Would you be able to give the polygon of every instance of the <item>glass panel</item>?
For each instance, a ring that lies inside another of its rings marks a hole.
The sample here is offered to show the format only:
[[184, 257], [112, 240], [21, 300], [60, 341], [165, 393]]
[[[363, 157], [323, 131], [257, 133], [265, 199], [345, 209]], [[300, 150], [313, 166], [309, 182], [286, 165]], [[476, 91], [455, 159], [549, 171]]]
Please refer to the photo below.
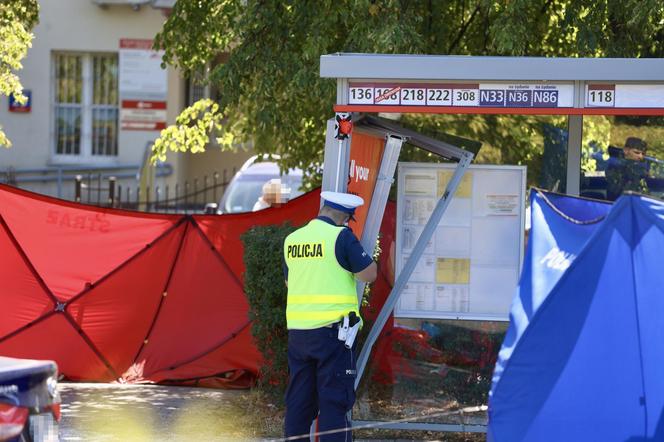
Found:
[[117, 67], [117, 55], [98, 55], [93, 57], [93, 70], [94, 74], [93, 79], [94, 83], [93, 104], [117, 105], [117, 78], [118, 74]]
[[598, 199], [616, 200], [623, 192], [631, 191], [660, 197], [664, 197], [664, 117], [646, 116], [584, 116], [582, 161], [581, 170], [581, 195]]
[[195, 83], [193, 81], [190, 83], [191, 91], [191, 96], [190, 105], [204, 98], [206, 98], [206, 86], [201, 84]]
[[55, 94], [56, 98], [54, 99], [59, 103], [63, 102], [64, 98], [62, 79], [64, 76], [64, 66], [62, 62], [62, 55], [55, 55], [55, 90], [56, 88]]
[[[565, 193], [566, 186], [567, 164], [568, 116], [492, 115], [429, 115], [407, 114], [402, 117], [398, 123], [419, 131], [431, 137], [473, 150], [467, 141], [472, 140], [470, 144], [482, 144], [473, 162], [473, 164], [527, 165], [527, 187], [533, 186]], [[400, 161], [435, 162], [440, 161], [439, 157], [406, 144], [400, 156]]]
[[110, 57], [109, 64], [109, 89], [108, 104], [118, 105], [118, 60], [116, 55]]
[[81, 107], [56, 106], [55, 112], [56, 124], [56, 153], [61, 154], [80, 154], [81, 113]]
[[92, 154], [110, 156], [117, 155], [118, 149], [117, 145], [118, 95], [118, 82], [117, 55], [93, 55], [93, 83], [92, 136]]
[[[98, 81], [94, 81], [93, 88], [93, 104], [100, 104], [100, 85]], [[99, 78], [100, 74], [100, 66], [98, 62], [98, 56], [93, 56], [93, 63], [92, 68], [93, 72], [92, 74], [92, 78], [95, 79]]]
[[93, 109], [93, 127], [92, 150], [93, 155], [117, 155], [117, 123], [118, 113], [117, 109], [111, 109], [106, 108], [102, 109]]
[[[445, 424], [487, 425], [486, 412], [460, 412], [463, 408], [487, 405], [494, 365], [508, 325], [508, 321], [392, 318], [380, 335], [372, 353], [358, 390], [353, 415], [354, 420], [423, 422]], [[409, 115], [401, 116], [399, 123], [439, 140], [474, 151], [481, 144], [474, 163], [502, 165], [527, 165], [527, 187], [536, 186], [560, 192], [566, 191], [568, 127], [568, 118], [564, 116], [496, 115]], [[463, 313], [467, 309], [450, 294], [451, 307], [437, 310], [436, 291], [417, 293], [417, 316], [436, 316], [437, 312]], [[441, 158], [406, 144], [400, 155], [400, 161], [437, 162]], [[394, 263], [395, 244], [381, 242], [382, 261]], [[382, 304], [372, 305], [373, 292], [369, 298], [370, 309], [377, 311]], [[493, 274], [477, 265], [477, 272], [485, 272], [486, 281]], [[386, 276], [389, 287], [393, 284], [394, 277], [388, 270]], [[477, 302], [469, 283], [469, 303]], [[367, 331], [371, 325], [371, 317], [367, 314]], [[508, 306], [497, 314], [508, 315]], [[518, 240], [513, 245], [518, 253]], [[384, 269], [395, 268], [383, 264]]]
[[67, 55], [63, 57], [65, 65], [64, 88], [64, 103], [80, 103], [80, 88], [83, 86], [80, 84], [81, 76], [79, 70], [80, 70], [81, 62], [80, 57]]
[[57, 154], [74, 155], [80, 155], [82, 103], [82, 90], [83, 86], [82, 71], [82, 55], [56, 54], [54, 58], [55, 68], [54, 67], [55, 77], [54, 81], [56, 102], [54, 107], [55, 129], [55, 149]]
[[82, 103], [82, 90], [83, 86], [82, 71], [82, 57], [77, 56], [76, 59], [75, 75], [74, 76], [73, 85], [74, 95], [73, 102], [78, 103]]
[[353, 413], [354, 420], [386, 421], [405, 419], [415, 422], [478, 425], [487, 425], [486, 412], [458, 413], [459, 409], [487, 404], [493, 369], [508, 323], [504, 322], [441, 320], [431, 319], [397, 319], [387, 324], [376, 345], [357, 393], [357, 400]]

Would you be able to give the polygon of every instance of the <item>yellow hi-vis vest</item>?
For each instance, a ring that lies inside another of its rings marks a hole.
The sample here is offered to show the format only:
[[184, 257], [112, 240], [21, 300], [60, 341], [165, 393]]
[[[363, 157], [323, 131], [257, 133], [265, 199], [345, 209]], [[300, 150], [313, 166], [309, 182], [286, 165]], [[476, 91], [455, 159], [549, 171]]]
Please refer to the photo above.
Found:
[[352, 273], [344, 269], [338, 262], [335, 255], [335, 246], [337, 238], [344, 227], [332, 225], [322, 220], [314, 219], [305, 226], [290, 234], [284, 241], [284, 255], [288, 270], [288, 290], [286, 316], [288, 329], [314, 329], [337, 322], [352, 310], [359, 316], [358, 302], [354, 277]]

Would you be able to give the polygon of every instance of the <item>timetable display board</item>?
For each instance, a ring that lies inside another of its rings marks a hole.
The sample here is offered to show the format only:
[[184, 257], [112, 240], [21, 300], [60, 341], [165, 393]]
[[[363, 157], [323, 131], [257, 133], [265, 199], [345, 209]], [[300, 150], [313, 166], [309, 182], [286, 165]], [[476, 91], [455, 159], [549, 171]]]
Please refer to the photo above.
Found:
[[348, 91], [348, 105], [416, 106], [511, 108], [573, 108], [574, 87], [572, 83], [411, 83], [351, 82]]
[[[524, 238], [526, 166], [513, 166], [471, 165], [466, 173], [402, 293], [395, 309], [395, 317], [420, 318], [495, 320], [508, 320], [509, 309], [519, 277], [523, 256]], [[404, 267], [423, 229], [454, 172], [457, 164], [400, 163], [398, 171], [396, 264], [397, 276]]]

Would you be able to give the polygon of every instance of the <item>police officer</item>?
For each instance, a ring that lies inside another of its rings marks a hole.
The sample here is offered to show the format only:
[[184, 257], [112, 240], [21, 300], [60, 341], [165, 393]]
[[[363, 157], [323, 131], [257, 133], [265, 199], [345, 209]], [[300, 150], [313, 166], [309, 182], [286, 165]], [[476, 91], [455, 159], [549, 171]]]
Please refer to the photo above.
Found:
[[[323, 205], [318, 217], [288, 236], [284, 243], [285, 275], [288, 288], [287, 309], [289, 383], [286, 394], [285, 436], [308, 435], [298, 440], [307, 440], [312, 421], [318, 416], [318, 432], [348, 429], [347, 413], [353, 406], [355, 399], [354, 383], [356, 372], [354, 348], [348, 349], [339, 338], [338, 327], [344, 316], [352, 312], [359, 316], [359, 310], [355, 279], [369, 283], [375, 280], [378, 267], [346, 225], [357, 207], [363, 204], [362, 198], [350, 194], [334, 192], [322, 192]], [[320, 435], [320, 441], [348, 441], [352, 438], [350, 430]]]
[[622, 156], [610, 156], [606, 172], [607, 186], [607, 199], [614, 201], [625, 191], [632, 191], [642, 193], [648, 193], [648, 188], [647, 179], [650, 175], [649, 170], [649, 164], [645, 162], [645, 155], [647, 151], [647, 143], [642, 139], [635, 137], [628, 137], [622, 150]]

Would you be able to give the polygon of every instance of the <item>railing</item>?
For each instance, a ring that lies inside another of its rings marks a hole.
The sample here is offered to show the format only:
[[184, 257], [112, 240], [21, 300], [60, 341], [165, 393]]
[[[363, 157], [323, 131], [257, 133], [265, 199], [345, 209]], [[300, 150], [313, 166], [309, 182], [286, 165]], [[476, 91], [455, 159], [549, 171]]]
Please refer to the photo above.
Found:
[[[43, 168], [22, 168], [16, 169], [12, 167], [0, 170], [0, 182], [21, 187], [36, 184], [47, 184], [55, 183], [54, 196], [61, 198], [71, 197], [71, 194], [65, 195], [65, 185], [71, 181], [75, 181], [77, 176], [97, 176], [104, 180], [114, 176], [116, 180], [136, 180], [141, 168], [141, 164], [125, 164], [123, 165], [93, 166], [77, 166], [73, 165], [63, 166], [55, 166]], [[155, 177], [163, 177], [170, 176], [173, 172], [172, 166], [166, 163], [156, 165]]]
[[139, 186], [119, 185], [115, 177], [104, 177], [100, 174], [77, 175], [75, 179], [74, 201], [101, 206], [148, 212], [173, 213], [216, 213], [217, 205], [227, 186], [237, 170], [233, 168], [232, 172], [225, 170], [221, 173], [215, 172], [210, 176], [205, 176], [171, 186]]

